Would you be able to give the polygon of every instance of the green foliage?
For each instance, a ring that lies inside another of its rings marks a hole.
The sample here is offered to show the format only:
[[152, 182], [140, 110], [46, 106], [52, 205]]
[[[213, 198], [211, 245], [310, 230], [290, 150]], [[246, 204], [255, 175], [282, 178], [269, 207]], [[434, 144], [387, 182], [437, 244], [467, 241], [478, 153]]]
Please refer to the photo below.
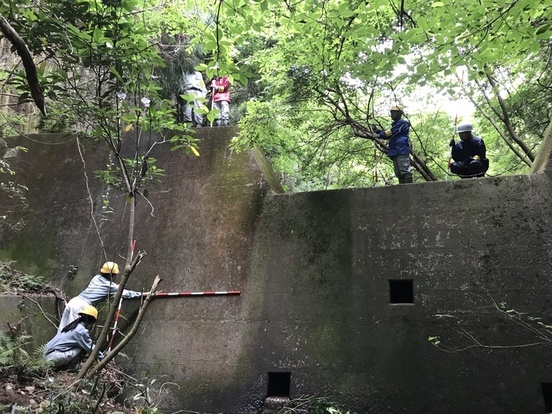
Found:
[[[465, 85], [488, 85], [487, 74], [491, 73], [499, 81], [499, 90], [507, 90], [507, 107], [520, 140], [516, 142], [495, 97], [477, 89], [471, 89], [470, 97], [484, 105], [476, 115], [486, 111], [490, 118], [480, 117], [476, 123], [485, 133], [491, 155], [491, 175], [524, 171], [512, 149], [524, 144], [531, 150], [536, 149], [551, 118], [549, 92], [550, 36], [551, 9], [544, 7], [544, 3], [489, 1], [456, 3], [434, 2], [408, 3], [408, 10], [395, 7], [384, 1], [371, 2], [368, 6], [363, 2], [318, 2], [314, 0], [291, 4], [269, 0], [249, 3], [236, 0], [224, 4], [222, 11], [229, 19], [221, 19], [222, 37], [232, 38], [236, 49], [241, 53], [237, 59], [247, 63], [254, 75], [250, 82], [258, 87], [254, 92], [257, 98], [267, 103], [265, 110], [276, 106], [279, 118], [292, 118], [310, 122], [314, 110], [326, 109], [326, 116], [309, 133], [312, 139], [314, 134], [328, 151], [317, 155], [326, 159], [326, 166], [343, 163], [343, 151], [330, 150], [333, 136], [327, 130], [377, 123], [392, 102], [411, 101], [406, 113], [419, 132], [413, 139], [414, 148], [436, 178], [444, 179], [448, 149], [446, 145], [453, 123], [438, 122], [439, 131], [431, 125], [435, 109], [422, 114], [417, 97], [425, 90], [435, 107], [436, 96], [456, 100], [460, 83], [455, 74], [460, 69], [467, 72]], [[265, 131], [270, 141], [271, 127], [262, 132], [250, 113], [256, 109], [248, 104], [246, 119], [241, 122], [243, 145]], [[316, 173], [305, 166], [312, 160], [306, 156], [299, 162], [297, 180], [317, 180]], [[367, 185], [360, 174], [359, 179], [339, 180], [344, 185]], [[504, 78], [512, 75], [519, 80], [507, 83]], [[282, 141], [278, 135], [274, 140], [279, 147]], [[428, 119], [431, 123], [427, 128], [423, 125]], [[521, 148], [521, 158], [528, 151]]]
[[[156, 181], [163, 173], [149, 153], [158, 144], [167, 143], [167, 131], [176, 133], [180, 147], [197, 153], [197, 142], [190, 137], [184, 125], [177, 123], [173, 100], [164, 98], [157, 73], [165, 64], [152, 38], [160, 32], [161, 20], [152, 17], [159, 13], [150, 0], [138, 4], [133, 0], [100, 3], [84, 0], [76, 3], [64, 0], [55, 0], [39, 7], [22, 7], [25, 1], [15, 2], [0, 8], [5, 15], [15, 21], [16, 28], [26, 39], [29, 47], [35, 54], [49, 57], [49, 64], [38, 67], [41, 84], [48, 102], [49, 114], [40, 124], [50, 132], [77, 127], [95, 140], [105, 142], [115, 158], [105, 170], [97, 173], [109, 185], [129, 193], [133, 193]], [[10, 83], [26, 94], [24, 82], [16, 82], [20, 77], [13, 76]], [[135, 156], [119, 159], [122, 150], [128, 151], [135, 147]], [[16, 15], [13, 10], [24, 10], [23, 16]], [[21, 26], [17, 24], [20, 20], [29, 23]]]
[[14, 136], [19, 134], [24, 131], [25, 121], [26, 121], [25, 117], [20, 114], [14, 112], [10, 110], [2, 110], [0, 113], [0, 137], [5, 137]]
[[240, 123], [241, 131], [233, 141], [234, 146], [237, 150], [259, 146], [270, 160], [274, 168], [280, 175], [283, 186], [289, 191], [310, 191], [314, 190], [379, 185], [383, 185], [390, 180], [393, 174], [392, 165], [379, 153], [374, 154], [374, 144], [369, 141], [356, 138], [347, 128], [326, 128], [326, 118], [332, 114], [328, 109], [310, 102], [303, 104], [304, 111], [298, 111], [288, 114], [289, 104], [281, 100], [269, 102], [251, 101], [246, 106], [247, 110]]
[[438, 111], [434, 113], [423, 111], [420, 113], [414, 114], [410, 120], [412, 124], [410, 136], [413, 148], [423, 157], [426, 164], [434, 173], [438, 179], [446, 179], [448, 161], [450, 157], [450, 148], [449, 143], [453, 135], [457, 141], [458, 139], [454, 130], [453, 121], [446, 113]]
[[0, 261], [0, 291], [5, 292], [37, 292], [43, 290], [46, 286], [46, 282], [43, 277], [29, 274], [19, 271], [12, 266], [12, 262], [6, 262]]
[[[62, 31], [48, 13], [31, 8], [26, 10], [24, 17], [33, 22], [45, 20], [42, 25], [32, 25], [32, 49], [50, 55], [70, 56], [59, 64], [59, 69], [42, 72], [47, 92], [55, 91], [56, 99], [64, 95], [63, 84], [83, 84], [84, 78], [70, 64], [81, 63], [95, 75], [92, 105], [78, 105], [76, 111], [58, 111], [60, 121], [51, 125], [55, 128], [84, 120], [92, 115], [99, 119], [117, 119], [116, 112], [109, 111], [109, 97], [116, 91], [124, 91], [138, 103], [125, 115], [137, 130], [149, 125], [146, 119], [137, 115], [140, 99], [145, 96], [152, 102], [162, 99], [174, 99], [174, 86], [183, 69], [196, 66], [209, 77], [218, 72], [228, 73], [233, 81], [248, 85], [240, 100], [255, 97], [278, 106], [281, 116], [309, 121], [311, 115], [305, 111], [328, 109], [326, 118], [314, 132], [323, 141], [331, 136], [319, 131], [345, 124], [374, 122], [378, 117], [373, 108], [382, 114], [389, 102], [399, 100], [415, 88], [432, 83], [454, 95], [454, 75], [457, 68], [468, 68], [470, 81], [484, 80], [489, 68], [510, 68], [509, 73], [517, 72], [521, 55], [530, 63], [519, 73], [525, 76], [533, 69], [534, 76], [544, 72], [538, 57], [548, 47], [550, 10], [541, 3], [507, 3], [497, 0], [464, 3], [460, 8], [453, 4], [418, 2], [409, 4], [409, 11], [391, 7], [388, 2], [378, 0], [367, 7], [363, 2], [319, 2], [311, 0], [292, 5], [274, 0], [251, 2], [236, 0], [220, 3], [175, 1], [154, 12], [137, 13], [131, 0], [94, 7], [85, 0], [77, 6], [58, 0], [48, 6], [67, 20]], [[539, 142], [547, 114], [539, 126], [523, 136], [533, 149]], [[529, 106], [521, 104], [516, 129], [535, 124], [521, 109]], [[545, 89], [536, 86], [518, 94], [520, 102], [525, 102]], [[161, 77], [162, 94], [155, 98], [150, 75], [155, 72]], [[343, 162], [343, 153], [329, 151], [324, 155], [329, 165]], [[99, 136], [120, 134], [116, 125], [93, 130]], [[429, 161], [436, 176], [443, 178], [442, 163]], [[257, 136], [260, 128], [247, 121], [241, 127], [252, 128], [248, 135]], [[149, 38], [161, 35], [161, 49], [153, 48]], [[153, 124], [167, 120], [160, 107], [161, 114], [152, 117]], [[179, 141], [178, 148], [188, 148], [192, 141], [185, 139]], [[505, 145], [491, 135], [487, 138], [503, 149]], [[523, 85], [544, 85], [548, 83], [518, 83], [515, 92]], [[422, 158], [430, 160], [435, 154], [422, 152]], [[352, 185], [366, 185], [363, 181], [351, 180]], [[75, 114], [73, 122], [67, 122], [67, 114]], [[321, 177], [309, 176], [306, 180], [318, 181]], [[412, 119], [412, 124], [421, 125], [420, 120]], [[208, 62], [197, 65], [205, 56]], [[431, 137], [421, 136], [422, 142]]]
[[[358, 136], [358, 127], [380, 122], [387, 126], [386, 109], [394, 101], [410, 101], [411, 122], [420, 132], [414, 147], [436, 178], [443, 179], [447, 149], [432, 148], [429, 142], [434, 136], [447, 136], [451, 126], [442, 124], [440, 132], [422, 125], [436, 110], [421, 114], [416, 96], [441, 90], [453, 101], [460, 82], [456, 75], [460, 69], [467, 73], [464, 85], [471, 98], [482, 106], [476, 115], [478, 127], [485, 132], [485, 139], [496, 160], [491, 159], [492, 175], [524, 171], [518, 160], [535, 152], [550, 118], [550, 41], [552, 13], [544, 2], [489, 0], [481, 2], [412, 2], [406, 10], [384, 0], [343, 2], [308, 0], [293, 4], [276, 0], [251, 1], [239, 0], [220, 2], [174, 0], [157, 7], [149, 0], [138, 8], [134, 1], [106, 2], [55, 0], [38, 8], [24, 0], [0, 5], [1, 10], [28, 41], [31, 50], [56, 65], [39, 66], [39, 74], [51, 107], [49, 119], [42, 121], [43, 128], [58, 130], [76, 125], [87, 127], [94, 137], [105, 140], [117, 150], [124, 135], [133, 132], [138, 140], [139, 131], [154, 125], [173, 129], [175, 88], [182, 71], [195, 66], [208, 78], [219, 73], [228, 74], [239, 92], [232, 106], [232, 115], [249, 117], [241, 125], [252, 138], [264, 132], [250, 120], [256, 104], [238, 107], [243, 102], [256, 99], [277, 108], [278, 118], [293, 119], [288, 125], [294, 129], [299, 122], [312, 127], [305, 137], [318, 140], [325, 153], [297, 155], [312, 145], [298, 146], [295, 135], [302, 135], [307, 128], [301, 125], [286, 146], [296, 151], [289, 154], [288, 168], [281, 168], [290, 188], [306, 188], [300, 183], [309, 183], [308, 188], [378, 185], [365, 174], [375, 168], [365, 155], [363, 163], [347, 156], [349, 152], [333, 142], [335, 130], [345, 137]], [[199, 153], [186, 131], [180, 129], [176, 147]], [[497, 102], [497, 90], [504, 95], [513, 128], [506, 127], [504, 115]], [[123, 115], [114, 94], [123, 91], [129, 98]], [[10, 82], [21, 90], [26, 85], [20, 73], [12, 73]], [[143, 97], [153, 103], [147, 117], [141, 106]], [[488, 74], [498, 82], [498, 88], [489, 88]], [[383, 177], [388, 181], [389, 162], [384, 160]], [[268, 146], [283, 147], [280, 135]], [[310, 168], [313, 159], [319, 160], [319, 168]], [[517, 142], [512, 137], [513, 130], [521, 137]], [[509, 154], [521, 146], [520, 154]], [[323, 167], [331, 178], [322, 175]]]
[[330, 401], [326, 397], [312, 396], [300, 396], [289, 401], [285, 405], [279, 412], [281, 414], [307, 414], [305, 413], [314, 414], [351, 414], [351, 411], [347, 411]]
[[15, 375], [18, 380], [28, 379], [44, 372], [50, 366], [42, 357], [42, 353], [43, 349], [38, 349], [32, 353], [27, 350], [27, 346], [31, 337], [20, 333], [16, 329], [6, 333], [0, 332], [0, 375], [5, 378], [11, 375]]
[[132, 405], [138, 407], [137, 410], [144, 414], [162, 414], [158, 407], [163, 402], [163, 398], [166, 396], [168, 388], [171, 386], [179, 387], [177, 384], [170, 382], [161, 382], [159, 378], [151, 378], [147, 373], [142, 380], [132, 384], [131, 390], [128, 390], [131, 395]]
[[[116, 413], [131, 412], [115, 403], [115, 399], [123, 394], [125, 386], [128, 387], [127, 392], [135, 392], [134, 397], [127, 399], [125, 406], [135, 412], [140, 412], [144, 414], [162, 414], [157, 407], [161, 402], [171, 383], [160, 383], [155, 379], [147, 378], [140, 382], [133, 380], [127, 376], [122, 374], [121, 368], [113, 364], [105, 376], [99, 377], [94, 380], [75, 381], [74, 374], [64, 371], [52, 371], [50, 363], [43, 358], [44, 345], [33, 352], [28, 352], [27, 347], [30, 337], [15, 328], [8, 333], [0, 333], [0, 377], [9, 383], [15, 394], [27, 384], [31, 384], [37, 393], [30, 396], [41, 408], [40, 412], [49, 414]], [[23, 410], [31, 409], [23, 404], [24, 399], [18, 398], [13, 401]], [[4, 394], [5, 402], [9, 402], [9, 394]]]

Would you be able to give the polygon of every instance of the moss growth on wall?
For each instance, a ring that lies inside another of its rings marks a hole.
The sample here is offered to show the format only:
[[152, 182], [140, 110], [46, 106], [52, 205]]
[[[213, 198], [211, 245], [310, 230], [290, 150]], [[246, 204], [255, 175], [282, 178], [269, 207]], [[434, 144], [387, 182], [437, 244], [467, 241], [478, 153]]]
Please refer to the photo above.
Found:
[[0, 251], [0, 259], [9, 262], [15, 262], [18, 269], [27, 273], [39, 275], [50, 281], [59, 271], [59, 265], [56, 259], [57, 255], [58, 237], [58, 228], [46, 228], [38, 238], [34, 235], [28, 226], [24, 231], [5, 248]]
[[315, 325], [311, 326], [306, 333], [308, 339], [306, 343], [307, 345], [307, 353], [312, 360], [325, 365], [334, 363], [342, 359], [344, 350], [341, 346], [341, 343], [344, 337], [340, 325], [339, 321], [325, 319], [320, 321]]
[[0, 261], [0, 292], [11, 293], [19, 293], [23, 292], [25, 293], [41, 291], [46, 285], [44, 278], [31, 274], [26, 273], [19, 270], [12, 264], [14, 263]]

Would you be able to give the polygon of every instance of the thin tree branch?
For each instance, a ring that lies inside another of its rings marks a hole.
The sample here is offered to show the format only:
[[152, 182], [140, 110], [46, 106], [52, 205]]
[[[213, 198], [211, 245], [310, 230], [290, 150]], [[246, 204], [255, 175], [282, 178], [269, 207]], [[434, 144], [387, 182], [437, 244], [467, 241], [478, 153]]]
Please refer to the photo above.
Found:
[[46, 116], [44, 97], [38, 79], [36, 67], [32, 58], [32, 56], [26, 44], [16, 31], [4, 17], [0, 13], [0, 30], [5, 36], [14, 46], [18, 54], [21, 58], [24, 67], [29, 88], [34, 101], [36, 105], [44, 116]]
[[161, 280], [158, 274], [155, 278], [151, 288], [143, 303], [141, 305], [137, 316], [129, 333], [125, 336], [123, 340], [114, 347], [112, 351], [107, 354], [102, 361], [92, 368], [85, 376], [89, 378], [101, 370], [118, 354], [120, 350], [124, 348], [136, 333], [145, 313], [150, 301], [154, 297], [153, 294], [157, 289], [157, 287]]
[[[114, 319], [117, 308], [117, 306], [110, 306], [109, 312], [107, 316], [103, 327], [96, 344], [88, 358], [77, 375], [77, 379], [81, 379], [85, 377], [87, 373], [91, 368], [95, 361], [100, 350], [106, 343], [106, 339]], [[130, 275], [145, 255], [145, 253], [141, 252], [135, 256], [130, 265], [125, 267], [122, 279], [119, 285], [119, 288], [113, 299], [113, 303], [118, 303], [122, 296], [125, 287]]]

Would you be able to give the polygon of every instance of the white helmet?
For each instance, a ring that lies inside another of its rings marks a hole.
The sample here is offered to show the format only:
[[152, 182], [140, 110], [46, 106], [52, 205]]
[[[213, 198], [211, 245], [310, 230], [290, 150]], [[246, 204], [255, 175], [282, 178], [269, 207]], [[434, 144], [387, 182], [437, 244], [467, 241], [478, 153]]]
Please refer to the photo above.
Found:
[[462, 124], [458, 126], [457, 131], [458, 135], [459, 134], [463, 132], [471, 132], [473, 129], [472, 124], [466, 123], [467, 124]]

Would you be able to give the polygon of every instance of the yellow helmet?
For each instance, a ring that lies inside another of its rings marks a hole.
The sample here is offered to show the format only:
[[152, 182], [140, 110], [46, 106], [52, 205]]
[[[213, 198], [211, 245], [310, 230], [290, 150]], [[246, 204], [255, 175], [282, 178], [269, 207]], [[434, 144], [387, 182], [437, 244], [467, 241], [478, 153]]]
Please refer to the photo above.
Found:
[[119, 268], [117, 264], [118, 263], [110, 262], [105, 262], [101, 268], [100, 272], [106, 274], [115, 274], [115, 275], [119, 273]]
[[397, 104], [398, 105], [393, 105], [390, 109], [390, 111], [398, 111], [402, 113], [404, 113], [403, 107], [402, 106]]
[[80, 315], [88, 315], [94, 318], [95, 319], [97, 319], [98, 313], [97, 309], [94, 306], [90, 305], [86, 305], [77, 313]]

